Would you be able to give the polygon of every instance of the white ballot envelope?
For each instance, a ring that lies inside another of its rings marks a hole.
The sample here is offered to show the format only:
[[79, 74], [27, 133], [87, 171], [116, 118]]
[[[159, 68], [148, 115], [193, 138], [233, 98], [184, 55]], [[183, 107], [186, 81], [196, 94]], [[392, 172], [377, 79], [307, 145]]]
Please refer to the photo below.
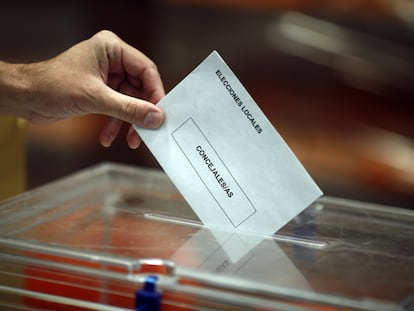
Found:
[[[259, 236], [273, 234], [319, 197], [322, 193], [318, 187], [246, 90], [218, 53], [214, 51], [158, 103], [159, 107], [165, 111], [166, 119], [161, 128], [155, 130], [136, 127], [137, 132], [204, 225], [227, 231], [249, 233]], [[276, 101], [275, 105], [284, 105]]]

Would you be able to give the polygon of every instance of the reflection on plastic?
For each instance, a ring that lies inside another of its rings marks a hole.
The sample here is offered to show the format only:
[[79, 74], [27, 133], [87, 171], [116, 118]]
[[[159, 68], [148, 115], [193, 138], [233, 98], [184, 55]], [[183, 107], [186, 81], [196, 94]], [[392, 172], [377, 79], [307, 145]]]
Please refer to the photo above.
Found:
[[[266, 237], [255, 235], [249, 235], [210, 229], [203, 227], [180, 247], [170, 260], [179, 262], [185, 266], [196, 268], [202, 271], [225, 275], [236, 275], [243, 278], [248, 278], [260, 275], [265, 272], [264, 279], [278, 279], [287, 281], [290, 285], [294, 284], [296, 288], [308, 289], [310, 287], [307, 281], [294, 264], [276, 242], [272, 243], [263, 243]], [[269, 269], [263, 270], [263, 267], [268, 267]], [[211, 239], [213, 235], [216, 239]]]

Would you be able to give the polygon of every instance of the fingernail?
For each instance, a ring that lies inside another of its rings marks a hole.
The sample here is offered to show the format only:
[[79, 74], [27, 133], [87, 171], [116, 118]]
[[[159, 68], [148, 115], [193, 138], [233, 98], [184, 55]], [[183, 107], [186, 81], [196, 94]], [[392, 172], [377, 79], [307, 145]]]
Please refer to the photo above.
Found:
[[112, 145], [111, 144], [107, 142], [102, 142], [102, 146], [108, 148]]
[[101, 143], [103, 147], [110, 147], [112, 143], [113, 140], [112, 137], [108, 137], [104, 138], [101, 138]]
[[108, 135], [106, 143], [106, 147], [110, 147], [112, 144], [114, 140], [115, 136], [116, 135], [111, 134], [109, 135]]
[[161, 124], [163, 120], [163, 117], [161, 112], [149, 112], [146, 116], [144, 120], [144, 126], [150, 128], [158, 128]]
[[141, 142], [139, 137], [136, 133], [134, 129], [131, 127], [129, 131], [128, 130], [127, 139], [128, 144], [131, 149], [136, 149], [139, 147], [140, 143]]

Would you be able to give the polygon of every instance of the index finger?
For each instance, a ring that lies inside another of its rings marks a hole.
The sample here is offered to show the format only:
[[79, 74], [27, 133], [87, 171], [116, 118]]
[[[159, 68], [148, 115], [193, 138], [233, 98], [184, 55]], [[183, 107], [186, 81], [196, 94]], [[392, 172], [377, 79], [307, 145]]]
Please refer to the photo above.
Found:
[[142, 92], [146, 98], [145, 99], [155, 104], [165, 95], [163, 84], [157, 67], [154, 62], [141, 52], [124, 42], [123, 43], [123, 49], [121, 53], [122, 57], [121, 61], [123, 68], [127, 74], [127, 78], [130, 83], [136, 87], [142, 89]]

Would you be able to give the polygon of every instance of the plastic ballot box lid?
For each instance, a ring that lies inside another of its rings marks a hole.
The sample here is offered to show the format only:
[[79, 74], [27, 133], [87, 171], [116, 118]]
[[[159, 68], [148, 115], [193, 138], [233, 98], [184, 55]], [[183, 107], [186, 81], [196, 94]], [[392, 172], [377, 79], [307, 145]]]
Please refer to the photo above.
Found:
[[271, 237], [221, 231], [203, 225], [164, 173], [154, 170], [106, 163], [88, 169], [2, 202], [0, 206], [0, 310], [267, 310], [414, 310], [414, 211], [326, 197], [322, 197]]

